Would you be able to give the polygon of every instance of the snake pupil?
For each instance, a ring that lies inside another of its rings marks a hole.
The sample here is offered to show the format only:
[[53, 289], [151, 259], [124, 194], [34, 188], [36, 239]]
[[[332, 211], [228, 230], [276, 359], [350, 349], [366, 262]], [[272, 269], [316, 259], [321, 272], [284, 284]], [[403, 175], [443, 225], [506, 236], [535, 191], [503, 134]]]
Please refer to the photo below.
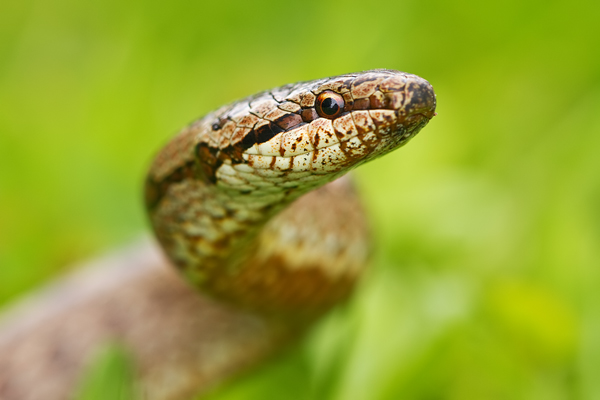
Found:
[[322, 103], [321, 107], [324, 113], [328, 115], [333, 115], [339, 110], [339, 106], [336, 101], [332, 98], [330, 97], [325, 99]]

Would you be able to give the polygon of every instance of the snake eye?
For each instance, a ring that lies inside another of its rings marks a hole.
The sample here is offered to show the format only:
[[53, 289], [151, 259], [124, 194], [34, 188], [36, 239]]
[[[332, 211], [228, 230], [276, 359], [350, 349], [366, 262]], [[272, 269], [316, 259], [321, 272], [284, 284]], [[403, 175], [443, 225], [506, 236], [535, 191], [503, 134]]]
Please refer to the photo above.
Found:
[[332, 119], [338, 116], [343, 110], [345, 105], [344, 100], [342, 96], [334, 92], [330, 91], [325, 91], [320, 94], [317, 98], [315, 107], [318, 114], [323, 117], [327, 118]]

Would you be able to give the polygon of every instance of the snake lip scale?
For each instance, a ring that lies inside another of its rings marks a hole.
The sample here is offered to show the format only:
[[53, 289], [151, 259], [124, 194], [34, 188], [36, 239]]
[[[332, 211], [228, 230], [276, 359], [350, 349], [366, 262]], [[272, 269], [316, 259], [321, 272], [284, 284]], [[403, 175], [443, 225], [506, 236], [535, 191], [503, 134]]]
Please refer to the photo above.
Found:
[[[317, 316], [348, 295], [368, 254], [367, 245], [356, 242], [353, 248], [347, 248], [334, 237], [340, 232], [330, 232], [330, 246], [317, 245], [310, 234], [300, 235], [298, 225], [286, 224], [278, 214], [300, 196], [333, 181], [355, 167], [404, 145], [435, 115], [436, 99], [433, 89], [427, 81], [415, 75], [391, 70], [367, 71], [287, 85], [250, 96], [220, 108], [187, 126], [158, 154], [150, 170], [146, 183], [146, 202], [153, 228], [167, 255], [193, 285], [223, 301], [267, 314]], [[305, 250], [313, 256], [301, 255]], [[311, 235], [319, 238], [319, 231]]]

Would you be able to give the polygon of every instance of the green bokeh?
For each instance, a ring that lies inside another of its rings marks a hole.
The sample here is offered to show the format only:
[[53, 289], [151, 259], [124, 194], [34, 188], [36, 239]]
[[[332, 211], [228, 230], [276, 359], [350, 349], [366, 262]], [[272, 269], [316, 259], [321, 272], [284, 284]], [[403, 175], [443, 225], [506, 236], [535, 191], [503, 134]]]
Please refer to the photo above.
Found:
[[438, 116], [407, 147], [357, 171], [379, 244], [373, 267], [353, 302], [322, 323], [301, 347], [255, 375], [213, 395], [213, 399], [340, 399], [600, 399], [600, 23], [600, 9], [596, 1], [510, 1], [491, 3], [478, 1], [286, 2], [171, 2], [43, 0], [3, 0], [0, 12], [0, 302], [6, 302], [39, 285], [80, 261], [131, 241], [147, 228], [141, 204], [141, 182], [152, 155], [178, 128], [217, 106], [260, 90], [290, 82], [374, 68], [393, 68], [418, 74], [431, 81], [438, 95]]

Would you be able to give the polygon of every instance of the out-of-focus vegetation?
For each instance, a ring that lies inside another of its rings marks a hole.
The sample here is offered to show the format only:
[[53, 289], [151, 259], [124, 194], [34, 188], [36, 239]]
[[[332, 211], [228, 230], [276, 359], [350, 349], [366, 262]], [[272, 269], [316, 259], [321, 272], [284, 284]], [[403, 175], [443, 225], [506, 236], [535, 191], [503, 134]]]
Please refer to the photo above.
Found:
[[[178, 128], [215, 107], [260, 90], [286, 83], [372, 68], [391, 68], [415, 73], [428, 79], [438, 92], [438, 115], [410, 145], [357, 171], [379, 244], [373, 266], [353, 302], [324, 321], [302, 346], [251, 377], [212, 395], [212, 400], [259, 399], [591, 399], [600, 398], [600, 23], [600, 9], [596, 1], [477, 1], [281, 2], [275, 1], [171, 2], [43, 0], [4, 0], [0, 8], [0, 301], [5, 303], [62, 272], [74, 263], [130, 241], [147, 229], [140, 195], [144, 172], [153, 154]], [[86, 393], [108, 393], [100, 378], [90, 378]], [[113, 375], [126, 364], [104, 362]]]

